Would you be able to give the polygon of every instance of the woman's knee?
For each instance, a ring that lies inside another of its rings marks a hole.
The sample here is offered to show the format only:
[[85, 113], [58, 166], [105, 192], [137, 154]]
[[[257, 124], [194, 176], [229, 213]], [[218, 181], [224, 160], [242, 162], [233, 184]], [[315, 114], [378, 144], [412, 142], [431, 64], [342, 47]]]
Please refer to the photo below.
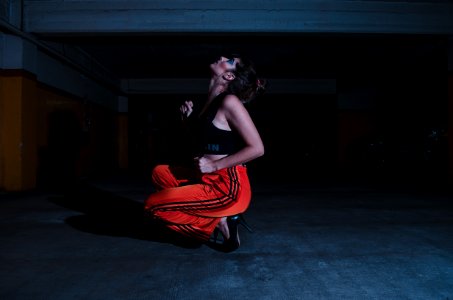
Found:
[[156, 178], [161, 178], [164, 174], [169, 172], [169, 166], [167, 165], [156, 165], [153, 169], [151, 174], [153, 179]]
[[171, 174], [170, 170], [168, 165], [158, 165], [153, 168], [151, 175], [151, 179], [153, 184], [156, 188], [161, 189], [168, 185], [169, 178]]

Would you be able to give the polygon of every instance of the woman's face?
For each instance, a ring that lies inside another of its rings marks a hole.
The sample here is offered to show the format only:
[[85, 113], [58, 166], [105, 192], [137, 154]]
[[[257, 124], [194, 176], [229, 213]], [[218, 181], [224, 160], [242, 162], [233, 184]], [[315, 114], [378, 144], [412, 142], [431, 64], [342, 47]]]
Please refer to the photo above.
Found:
[[210, 65], [210, 67], [213, 73], [217, 75], [220, 75], [228, 71], [236, 70], [235, 69], [237, 64], [239, 60], [238, 58], [229, 58], [221, 56], [216, 62], [215, 62]]

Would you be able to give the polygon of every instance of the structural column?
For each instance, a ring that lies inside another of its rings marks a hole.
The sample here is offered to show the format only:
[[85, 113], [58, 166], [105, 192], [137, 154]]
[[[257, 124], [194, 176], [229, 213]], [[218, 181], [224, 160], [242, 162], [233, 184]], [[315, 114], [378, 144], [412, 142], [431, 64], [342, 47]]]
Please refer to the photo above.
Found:
[[450, 74], [448, 78], [448, 157], [449, 163], [448, 170], [449, 182], [450, 186], [453, 186], [453, 74]]
[[31, 189], [36, 187], [37, 162], [36, 112], [37, 110], [36, 103], [36, 79], [27, 72], [19, 70], [9, 70], [0, 72], [0, 184], [0, 188], [9, 191], [15, 191]]
[[116, 118], [117, 128], [116, 134], [117, 136], [117, 160], [118, 166], [120, 170], [124, 170], [128, 169], [128, 113], [119, 113]]

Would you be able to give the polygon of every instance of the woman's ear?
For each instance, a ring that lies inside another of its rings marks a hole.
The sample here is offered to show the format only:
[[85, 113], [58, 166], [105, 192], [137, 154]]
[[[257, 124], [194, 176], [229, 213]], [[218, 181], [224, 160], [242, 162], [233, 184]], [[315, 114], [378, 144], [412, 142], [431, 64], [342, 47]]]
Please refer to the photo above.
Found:
[[228, 71], [224, 73], [222, 77], [223, 77], [223, 79], [227, 81], [231, 81], [235, 79], [235, 76], [233, 72], [229, 71]]

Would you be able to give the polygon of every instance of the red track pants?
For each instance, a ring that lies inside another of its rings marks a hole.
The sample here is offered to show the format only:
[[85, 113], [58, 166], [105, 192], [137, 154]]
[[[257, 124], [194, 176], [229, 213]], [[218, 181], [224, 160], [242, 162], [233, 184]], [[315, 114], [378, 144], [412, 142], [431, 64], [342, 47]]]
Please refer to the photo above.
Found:
[[157, 191], [149, 196], [145, 203], [144, 209], [147, 214], [154, 218], [161, 220], [167, 227], [184, 235], [202, 241], [207, 241], [222, 217], [243, 213], [248, 208], [251, 198], [251, 189], [246, 167], [238, 166], [222, 169], [212, 173], [199, 175], [197, 179], [190, 170], [182, 167], [174, 167], [167, 165], [158, 165], [152, 171], [152, 181]]

